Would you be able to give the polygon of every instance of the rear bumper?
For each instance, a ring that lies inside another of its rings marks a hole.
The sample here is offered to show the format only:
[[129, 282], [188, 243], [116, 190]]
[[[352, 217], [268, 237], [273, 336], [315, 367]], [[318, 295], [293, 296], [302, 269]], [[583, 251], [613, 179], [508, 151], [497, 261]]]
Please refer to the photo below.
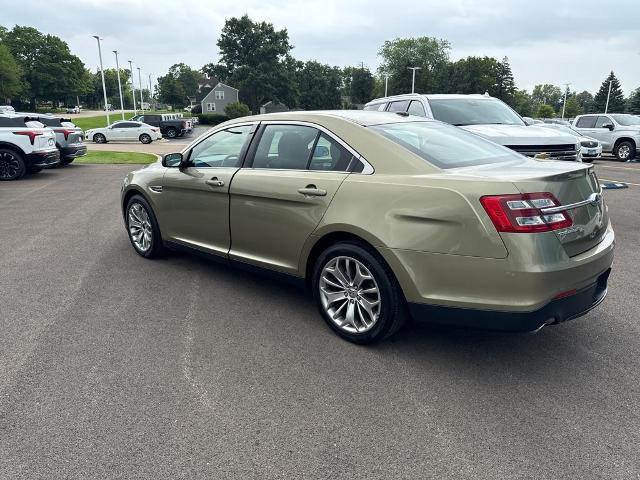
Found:
[[59, 164], [60, 160], [60, 151], [56, 148], [52, 150], [38, 151], [26, 155], [26, 159], [30, 166], [36, 168], [44, 168], [52, 166]]
[[608, 279], [611, 269], [609, 268], [598, 276], [593, 283], [569, 296], [553, 300], [542, 308], [529, 312], [516, 312], [481, 310], [439, 306], [416, 303], [409, 303], [409, 307], [412, 317], [418, 321], [427, 321], [435, 324], [517, 332], [528, 332], [535, 331], [546, 325], [551, 325], [581, 317], [600, 304], [606, 296]]
[[83, 144], [79, 144], [81, 145], [76, 145], [64, 147], [60, 147], [60, 152], [61, 158], [65, 159], [69, 159], [84, 156], [87, 154], [87, 147]]

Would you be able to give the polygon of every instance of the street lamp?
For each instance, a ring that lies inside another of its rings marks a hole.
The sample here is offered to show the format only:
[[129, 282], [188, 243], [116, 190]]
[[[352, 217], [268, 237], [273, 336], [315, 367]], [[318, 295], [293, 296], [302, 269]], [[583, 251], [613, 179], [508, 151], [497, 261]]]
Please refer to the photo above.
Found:
[[610, 80], [609, 85], [608, 92], [605, 109], [605, 115], [608, 111], [608, 108], [612, 86], [612, 80]]
[[101, 51], [100, 38], [96, 35], [92, 36], [97, 40], [99, 53], [100, 67], [102, 83], [103, 88], [104, 104], [107, 120], [107, 126], [110, 125], [110, 121], [108, 108], [107, 103], [108, 103], [107, 98], [105, 81], [103, 65]]
[[142, 113], [144, 113], [143, 96], [141, 80], [141, 71], [140, 67], [137, 67], [139, 79], [140, 97], [140, 106]]
[[152, 89], [152, 85], [151, 74], [149, 74], [149, 94], [150, 104], [151, 102], [151, 98], [153, 98]]
[[565, 85], [565, 89], [564, 96], [562, 112], [561, 119], [564, 120], [565, 110], [566, 103], [567, 97], [567, 92], [571, 83], [567, 83], [563, 85]]
[[134, 109], [134, 116], [137, 115], [136, 101], [135, 96], [135, 87], [133, 77], [134, 72], [133, 71], [132, 62], [133, 61], [129, 60], [130, 68], [130, 76], [132, 92], [133, 105]]
[[388, 94], [388, 84], [389, 74], [384, 74], [385, 84], [385, 92], [384, 96], [386, 97]]
[[412, 70], [412, 89], [411, 93], [414, 93], [415, 91], [415, 80], [416, 70], [419, 70], [423, 68], [419, 67], [408, 67], [409, 70]]
[[125, 120], [122, 92], [121, 82], [119, 68], [118, 55], [118, 51], [114, 49], [113, 53], [115, 54], [116, 61], [117, 75], [119, 91], [121, 108], [121, 112], [122, 120]]

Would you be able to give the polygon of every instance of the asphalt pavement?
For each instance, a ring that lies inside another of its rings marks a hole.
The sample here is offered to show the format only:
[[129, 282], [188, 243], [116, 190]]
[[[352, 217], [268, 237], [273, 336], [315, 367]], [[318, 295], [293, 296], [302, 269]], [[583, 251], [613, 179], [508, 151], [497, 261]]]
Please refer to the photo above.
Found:
[[599, 308], [582, 318], [529, 335], [437, 329], [411, 324], [390, 341], [369, 348], [343, 342], [326, 327], [307, 294], [287, 284], [180, 253], [150, 262], [136, 255], [128, 242], [118, 205], [121, 181], [132, 165], [73, 165], [0, 185], [0, 479], [236, 479], [309, 478], [356, 479], [475, 479], [640, 478], [640, 227], [640, 164], [598, 163], [599, 177], [631, 183], [629, 189], [605, 191], [618, 241], [609, 296]]

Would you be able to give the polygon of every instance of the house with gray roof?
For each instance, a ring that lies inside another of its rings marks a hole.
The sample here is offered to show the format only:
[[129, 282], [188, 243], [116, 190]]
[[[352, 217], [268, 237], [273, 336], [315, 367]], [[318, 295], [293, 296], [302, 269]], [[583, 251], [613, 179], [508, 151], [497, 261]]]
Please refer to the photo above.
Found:
[[209, 79], [210, 81], [204, 83], [200, 86], [196, 95], [196, 102], [201, 105], [203, 114], [223, 114], [227, 104], [239, 102], [239, 90], [233, 87], [227, 85], [214, 79]]

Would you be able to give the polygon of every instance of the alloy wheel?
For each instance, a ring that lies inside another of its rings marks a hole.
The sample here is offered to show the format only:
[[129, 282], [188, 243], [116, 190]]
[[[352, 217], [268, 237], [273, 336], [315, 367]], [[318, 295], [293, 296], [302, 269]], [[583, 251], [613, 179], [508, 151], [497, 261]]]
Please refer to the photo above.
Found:
[[626, 160], [629, 156], [631, 152], [631, 147], [627, 144], [622, 144], [618, 149], [618, 157], [622, 160]]
[[18, 158], [14, 155], [9, 152], [0, 152], [0, 178], [4, 180], [10, 180], [16, 177], [20, 170], [20, 166]]
[[371, 329], [377, 323], [381, 309], [381, 301], [380, 292], [375, 279], [369, 269], [357, 259], [346, 256], [339, 256], [330, 260], [323, 268], [320, 279], [319, 286], [322, 305], [330, 319], [341, 329], [350, 333], [363, 333]]
[[151, 248], [153, 233], [152, 227], [149, 215], [145, 208], [139, 203], [132, 203], [128, 212], [128, 228], [131, 239], [137, 249], [141, 252], [145, 253]]

